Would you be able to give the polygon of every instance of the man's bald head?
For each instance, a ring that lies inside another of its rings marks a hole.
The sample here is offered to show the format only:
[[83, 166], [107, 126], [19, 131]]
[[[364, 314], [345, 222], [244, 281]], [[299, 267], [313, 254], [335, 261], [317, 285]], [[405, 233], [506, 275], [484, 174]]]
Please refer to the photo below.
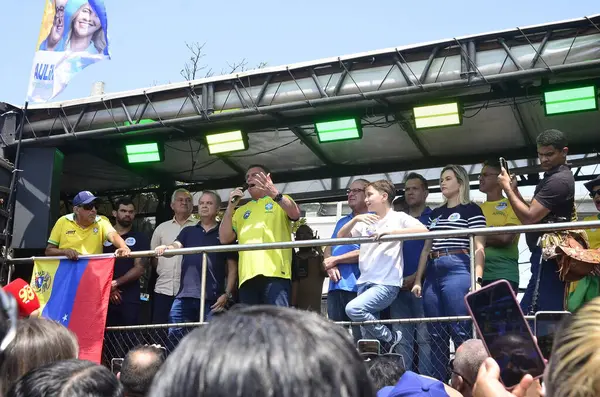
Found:
[[163, 350], [153, 346], [140, 346], [132, 350], [126, 355], [121, 368], [119, 378], [125, 389], [125, 396], [132, 397], [145, 396], [149, 390], [155, 375], [160, 368], [164, 360]]
[[455, 376], [459, 376], [466, 382], [460, 382], [462, 385], [456, 385], [457, 389], [465, 396], [469, 395], [476, 378], [480, 367], [488, 356], [488, 354], [481, 340], [475, 339], [470, 339], [461, 344], [456, 351], [453, 366], [453, 381]]

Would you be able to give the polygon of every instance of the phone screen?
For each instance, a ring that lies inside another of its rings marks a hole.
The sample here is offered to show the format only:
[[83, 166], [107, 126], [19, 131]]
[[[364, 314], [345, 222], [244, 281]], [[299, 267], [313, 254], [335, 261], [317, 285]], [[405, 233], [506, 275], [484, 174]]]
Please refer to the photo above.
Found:
[[362, 339], [364, 340], [359, 340], [357, 345], [359, 353], [364, 354], [372, 354], [379, 355], [380, 353], [380, 342], [377, 340], [370, 340]]
[[112, 373], [116, 375], [117, 373], [121, 371], [121, 369], [124, 359], [122, 358], [113, 358], [111, 361], [111, 369]]
[[501, 380], [507, 388], [515, 387], [525, 374], [529, 374], [536, 378], [543, 374], [545, 366], [543, 358], [534, 340], [528, 325], [510, 286], [506, 281], [498, 281], [464, 297], [469, 309], [490, 356], [495, 359], [500, 367]]
[[550, 359], [555, 334], [564, 318], [572, 314], [569, 312], [538, 312], [535, 317], [535, 332], [540, 350], [541, 350], [543, 357]]

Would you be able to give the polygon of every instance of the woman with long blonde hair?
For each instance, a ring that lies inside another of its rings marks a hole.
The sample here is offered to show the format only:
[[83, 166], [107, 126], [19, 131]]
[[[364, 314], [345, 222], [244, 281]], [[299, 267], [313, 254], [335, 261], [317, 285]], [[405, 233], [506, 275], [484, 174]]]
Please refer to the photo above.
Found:
[[[463, 297], [470, 291], [471, 283], [469, 237], [464, 237], [438, 238], [425, 241], [412, 291], [418, 297], [423, 297], [424, 313], [426, 317], [468, 316]], [[486, 228], [486, 220], [479, 206], [470, 201], [469, 180], [466, 170], [460, 165], [447, 165], [441, 171], [440, 186], [445, 202], [442, 206], [433, 210], [430, 216], [428, 227], [430, 231], [446, 231], [460, 229]], [[448, 380], [447, 365], [449, 361], [449, 334], [457, 347], [470, 337], [468, 327], [461, 323], [454, 323], [448, 328], [446, 323], [438, 324], [428, 323], [428, 331], [432, 337], [431, 354], [432, 374], [426, 374], [443, 381]], [[475, 270], [478, 289], [481, 285], [485, 258], [484, 253], [485, 241], [483, 237], [475, 237]]]

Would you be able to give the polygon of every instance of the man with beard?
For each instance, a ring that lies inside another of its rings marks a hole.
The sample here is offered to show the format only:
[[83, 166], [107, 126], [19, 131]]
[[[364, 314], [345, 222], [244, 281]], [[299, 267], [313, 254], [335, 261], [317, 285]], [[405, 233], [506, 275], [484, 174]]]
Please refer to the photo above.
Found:
[[45, 41], [41, 43], [39, 50], [46, 51], [64, 51], [64, 44], [63, 35], [65, 23], [65, 7], [67, 3], [67, 0], [54, 0], [55, 12], [52, 27]]
[[[107, 326], [120, 326], [137, 325], [140, 311], [140, 277], [145, 273], [147, 258], [120, 258], [115, 260], [113, 280], [111, 287], [110, 302], [107, 315]], [[132, 251], [149, 250], [149, 241], [145, 235], [132, 230], [133, 221], [135, 217], [135, 206], [130, 198], [121, 198], [115, 204], [116, 211], [112, 212], [116, 220], [115, 229]], [[111, 253], [115, 251], [114, 245], [107, 241], [104, 245], [104, 253]]]

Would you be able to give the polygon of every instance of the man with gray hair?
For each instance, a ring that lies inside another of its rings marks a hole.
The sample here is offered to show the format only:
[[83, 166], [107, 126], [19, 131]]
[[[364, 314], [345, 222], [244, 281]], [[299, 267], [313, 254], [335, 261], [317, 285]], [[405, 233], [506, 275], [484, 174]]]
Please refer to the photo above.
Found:
[[[207, 274], [205, 292], [204, 321], [210, 320], [212, 314], [224, 311], [232, 296], [237, 280], [237, 253], [233, 252], [226, 253], [208, 253], [207, 258]], [[198, 202], [198, 213], [201, 221], [194, 226], [184, 228], [170, 245], [161, 245], [155, 248], [156, 254], [162, 257], [163, 253], [168, 250], [183, 248], [220, 245], [219, 234], [219, 224], [216, 219], [221, 202], [220, 197], [214, 191], [204, 191]], [[202, 254], [191, 254], [182, 256], [180, 288], [170, 311], [169, 323], [175, 324], [200, 321], [200, 313], [202, 289], [201, 285], [202, 263]], [[170, 351], [190, 329], [172, 326], [169, 330]]]
[[[169, 314], [172, 305], [180, 286], [181, 268], [181, 256], [168, 257], [170, 258], [162, 257], [154, 258], [153, 263], [156, 268], [158, 277], [154, 289], [152, 322], [155, 324], [163, 324], [168, 322]], [[174, 217], [170, 220], [164, 222], [157, 226], [153, 234], [150, 245], [153, 250], [162, 245], [171, 244], [177, 237], [184, 227], [196, 225], [199, 221], [192, 216], [193, 205], [192, 196], [186, 189], [179, 188], [173, 192], [171, 200], [171, 208], [174, 213]]]
[[455, 358], [450, 361], [451, 379], [451, 386], [458, 391], [465, 397], [472, 397], [473, 386], [477, 377], [478, 372], [485, 359], [489, 356], [481, 340], [475, 339], [471, 339], [466, 341], [458, 347], [455, 354]]

